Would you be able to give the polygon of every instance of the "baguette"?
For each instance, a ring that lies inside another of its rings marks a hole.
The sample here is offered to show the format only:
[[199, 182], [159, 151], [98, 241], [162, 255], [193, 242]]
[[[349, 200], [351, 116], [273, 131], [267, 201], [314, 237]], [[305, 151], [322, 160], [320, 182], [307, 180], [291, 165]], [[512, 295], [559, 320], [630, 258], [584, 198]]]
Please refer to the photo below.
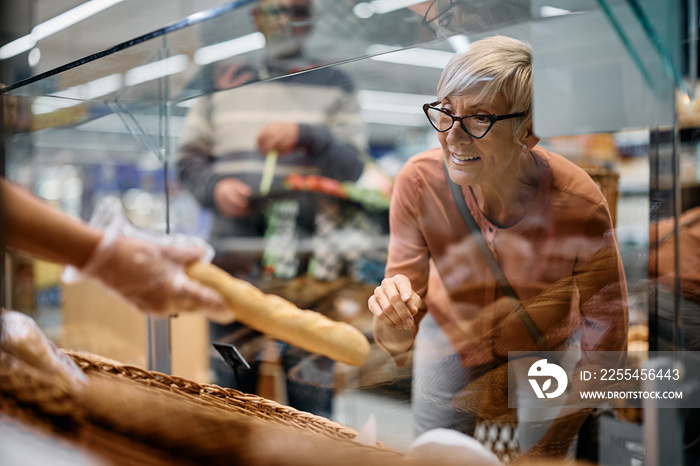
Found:
[[215, 265], [195, 261], [184, 269], [188, 276], [219, 292], [235, 315], [236, 320], [271, 337], [313, 353], [322, 355], [341, 363], [358, 366], [365, 362], [370, 350], [369, 341], [359, 330], [348, 324], [332, 320], [317, 312], [300, 309], [290, 302], [276, 295], [266, 294], [253, 285], [243, 280], [237, 279]]

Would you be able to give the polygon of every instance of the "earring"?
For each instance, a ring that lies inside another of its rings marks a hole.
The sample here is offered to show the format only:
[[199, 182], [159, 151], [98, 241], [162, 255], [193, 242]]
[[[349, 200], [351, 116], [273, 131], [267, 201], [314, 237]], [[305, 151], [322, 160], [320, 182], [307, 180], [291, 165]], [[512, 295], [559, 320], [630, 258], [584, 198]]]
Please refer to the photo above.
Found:
[[528, 147], [527, 144], [523, 144], [522, 147], [523, 150], [527, 150]]

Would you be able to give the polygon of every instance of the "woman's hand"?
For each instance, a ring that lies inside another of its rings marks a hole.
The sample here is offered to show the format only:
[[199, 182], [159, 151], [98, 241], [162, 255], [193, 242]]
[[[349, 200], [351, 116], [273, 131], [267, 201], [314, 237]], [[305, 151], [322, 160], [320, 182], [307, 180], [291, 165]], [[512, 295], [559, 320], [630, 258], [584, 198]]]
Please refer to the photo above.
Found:
[[417, 313], [422, 304], [422, 300], [413, 290], [409, 279], [405, 275], [398, 274], [390, 278], [385, 278], [382, 282], [380, 286], [376, 287], [374, 293], [368, 300], [368, 305], [370, 310], [378, 321], [387, 327], [402, 330], [411, 329], [414, 324], [413, 316]]

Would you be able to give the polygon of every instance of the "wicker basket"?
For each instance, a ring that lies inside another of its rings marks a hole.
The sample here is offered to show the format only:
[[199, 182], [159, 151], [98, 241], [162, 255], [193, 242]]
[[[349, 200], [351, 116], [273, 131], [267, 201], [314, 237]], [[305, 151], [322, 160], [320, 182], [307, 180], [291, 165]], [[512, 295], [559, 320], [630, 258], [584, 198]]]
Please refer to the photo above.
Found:
[[290, 465], [341, 464], [411, 465], [413, 460], [380, 445], [366, 446], [355, 443], [356, 431], [322, 417], [300, 411], [257, 396], [126, 365], [121, 364], [90, 354], [65, 351], [85, 373], [90, 383], [78, 390], [61, 383], [6, 353], [0, 352], [0, 418], [15, 420], [66, 441], [74, 447], [99, 458], [101, 464], [235, 464], [250, 465], [273, 464]]
[[345, 440], [353, 440], [359, 432], [320, 416], [298, 410], [252, 394], [248, 394], [232, 389], [209, 384], [201, 384], [184, 378], [147, 370], [131, 365], [125, 365], [87, 353], [66, 351], [86, 374], [97, 373], [108, 374], [128, 379], [142, 385], [167, 391], [190, 401], [201, 404], [209, 408], [218, 409], [272, 422], [323, 435], [330, 438]]

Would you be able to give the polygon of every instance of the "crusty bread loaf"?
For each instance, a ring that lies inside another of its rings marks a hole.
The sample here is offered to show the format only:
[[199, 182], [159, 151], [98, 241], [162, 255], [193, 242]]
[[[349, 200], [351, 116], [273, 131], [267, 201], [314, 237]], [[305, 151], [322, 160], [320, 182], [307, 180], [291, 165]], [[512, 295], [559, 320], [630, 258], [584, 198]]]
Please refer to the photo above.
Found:
[[639, 324], [631, 325], [628, 332], [628, 341], [643, 341], [648, 342], [649, 338], [649, 329], [647, 325]]
[[368, 340], [359, 330], [348, 324], [334, 321], [319, 313], [313, 311], [300, 309], [290, 302], [278, 296], [264, 293], [253, 285], [243, 280], [237, 279], [215, 265], [196, 262], [186, 268], [186, 272], [190, 277], [219, 292], [223, 297], [235, 315], [236, 320], [271, 337], [316, 354], [324, 355], [336, 361], [351, 365], [361, 365], [368, 357], [370, 346]]

